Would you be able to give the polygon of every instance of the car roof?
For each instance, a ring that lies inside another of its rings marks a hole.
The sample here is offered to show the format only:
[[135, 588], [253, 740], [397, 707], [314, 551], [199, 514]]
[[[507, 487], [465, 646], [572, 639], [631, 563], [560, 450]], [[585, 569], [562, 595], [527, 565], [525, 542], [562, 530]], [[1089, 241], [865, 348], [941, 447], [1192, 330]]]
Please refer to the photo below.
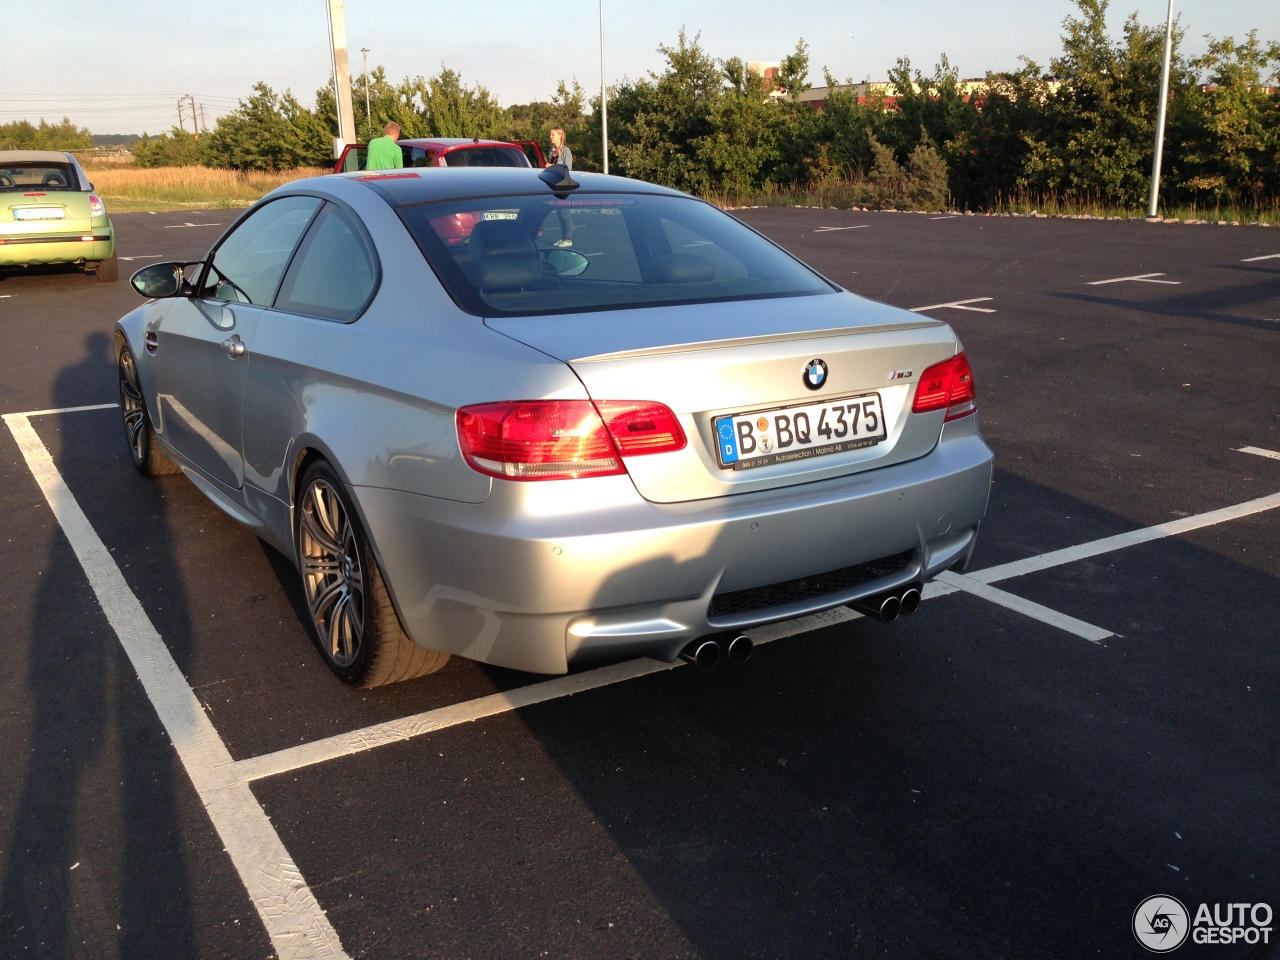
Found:
[[462, 138], [402, 138], [396, 142], [403, 146], [432, 146], [447, 147], [470, 146], [510, 146], [518, 148], [519, 146], [508, 141], [502, 141], [486, 139]]
[[43, 150], [0, 150], [0, 164], [7, 164], [32, 162], [39, 163], [44, 162], [67, 163], [72, 159], [66, 152]]
[[[542, 176], [544, 171], [536, 168], [460, 167], [451, 169], [442, 177], [439, 170], [421, 169], [407, 169], [373, 173], [337, 174], [341, 178], [357, 181], [377, 192], [393, 207], [426, 202], [491, 196], [495, 197], [545, 193], [550, 197], [555, 193]], [[581, 185], [572, 195], [588, 193], [641, 193], [672, 196], [687, 196], [681, 192], [635, 179], [574, 171], [573, 177]]]

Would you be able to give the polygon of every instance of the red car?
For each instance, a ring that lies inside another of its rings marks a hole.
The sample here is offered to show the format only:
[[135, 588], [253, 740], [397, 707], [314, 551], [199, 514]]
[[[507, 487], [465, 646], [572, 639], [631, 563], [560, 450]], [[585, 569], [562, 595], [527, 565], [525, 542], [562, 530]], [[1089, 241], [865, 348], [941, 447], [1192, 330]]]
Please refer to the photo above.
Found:
[[[436, 166], [545, 167], [546, 162], [537, 141], [508, 142], [465, 138], [430, 138], [426, 139], [402, 139], [397, 141], [402, 150], [405, 168]], [[334, 173], [362, 171], [366, 169], [367, 144], [347, 145], [335, 164]]]

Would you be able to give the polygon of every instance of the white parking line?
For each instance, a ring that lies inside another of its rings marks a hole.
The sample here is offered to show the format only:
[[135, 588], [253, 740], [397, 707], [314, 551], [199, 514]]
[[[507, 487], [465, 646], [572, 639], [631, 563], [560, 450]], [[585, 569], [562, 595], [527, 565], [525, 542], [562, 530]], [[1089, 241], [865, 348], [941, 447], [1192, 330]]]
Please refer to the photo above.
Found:
[[217, 226], [222, 224], [220, 222], [194, 223], [186, 222], [181, 224], [175, 224], [165, 225], [165, 229], [178, 228], [202, 227], [209, 226]]
[[814, 232], [830, 232], [865, 228], [869, 226], [869, 224], [861, 224], [857, 225], [832, 227], [826, 227], [826, 226], [814, 228]]
[[1249, 446], [1240, 448], [1236, 451], [1260, 456], [1276, 460], [1280, 460], [1280, 452]]
[[928, 218], [932, 221], [952, 219], [957, 219], [962, 218], [952, 215], [943, 216], [935, 217]]
[[1095, 643], [1112, 636], [1111, 632], [991, 586], [977, 579], [945, 570], [934, 578], [938, 581], [1065, 631]]
[[1141, 282], [1161, 284], [1176, 285], [1180, 284], [1180, 281], [1160, 280], [1155, 278], [1166, 276], [1164, 273], [1151, 273], [1149, 274], [1117, 278], [1088, 282], [1087, 285], [1101, 285], [1122, 282]]
[[1242, 259], [1242, 262], [1254, 262], [1271, 259], [1280, 259], [1280, 253], [1267, 255]]
[[969, 573], [969, 577], [982, 583], [991, 583], [1045, 570], [1053, 567], [1199, 529], [1274, 509], [1280, 508], [1280, 492], [1261, 498], [1149, 527], [1139, 529], [1051, 552]]
[[163, 255], [133, 255], [131, 256], [119, 256], [118, 259], [124, 261], [131, 261], [145, 259], [155, 259], [160, 257]]
[[336, 933], [247, 783], [226, 776], [231, 756], [115, 562], [73, 496], [25, 414], [5, 414], [5, 420], [135, 670], [248, 893], [280, 958], [291, 960], [339, 960], [347, 957]]
[[967, 306], [968, 304], [991, 301], [993, 297], [979, 297], [951, 302], [911, 308], [909, 312], [921, 312], [930, 310], [946, 308], [985, 313], [996, 313], [996, 309]]

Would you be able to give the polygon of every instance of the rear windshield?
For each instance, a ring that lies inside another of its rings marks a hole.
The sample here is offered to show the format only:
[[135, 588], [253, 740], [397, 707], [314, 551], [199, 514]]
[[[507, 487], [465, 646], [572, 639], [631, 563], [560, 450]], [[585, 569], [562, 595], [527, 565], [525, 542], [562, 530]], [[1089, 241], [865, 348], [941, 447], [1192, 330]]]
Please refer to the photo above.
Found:
[[711, 205], [690, 198], [644, 195], [588, 195], [563, 198], [535, 195], [438, 202], [400, 207], [397, 211], [452, 297], [463, 309], [478, 316], [516, 316], [831, 293], [835, 288], [777, 247]]
[[20, 164], [8, 165], [0, 165], [0, 190], [28, 189], [32, 187], [38, 187], [44, 190], [79, 190], [80, 186], [74, 168], [69, 164], [60, 164], [53, 162], [25, 162]]
[[514, 147], [485, 147], [466, 147], [445, 152], [441, 158], [443, 165], [452, 167], [473, 166], [498, 167], [515, 167], [526, 168], [530, 166], [530, 162], [522, 149]]

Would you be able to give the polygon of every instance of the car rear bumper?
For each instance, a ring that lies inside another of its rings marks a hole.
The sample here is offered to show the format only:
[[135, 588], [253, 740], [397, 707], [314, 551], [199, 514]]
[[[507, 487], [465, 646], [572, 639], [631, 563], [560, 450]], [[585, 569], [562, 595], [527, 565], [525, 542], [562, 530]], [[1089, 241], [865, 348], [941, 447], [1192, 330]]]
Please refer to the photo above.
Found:
[[[112, 231], [95, 228], [91, 231], [71, 237], [58, 235], [40, 236], [0, 237], [0, 266], [18, 266], [40, 264], [73, 263], [83, 261], [98, 261], [109, 259], [114, 253], [114, 236]], [[91, 236], [92, 240], [83, 240], [83, 236]]]
[[[691, 638], [808, 614], [931, 576], [968, 558], [987, 504], [993, 458], [971, 417], [946, 425], [941, 442], [926, 456], [898, 465], [794, 487], [678, 504], [653, 504], [639, 497], [627, 476], [540, 483], [495, 483], [494, 494], [483, 504], [465, 504], [378, 488], [352, 488], [407, 632], [420, 644], [503, 666], [543, 673], [562, 673], [573, 660], [641, 655], [672, 661]], [[849, 568], [869, 569], [871, 573], [835, 579], [844, 585], [816, 594], [754, 589]], [[886, 567], [858, 566], [895, 557]], [[711, 605], [730, 593], [734, 602]]]

